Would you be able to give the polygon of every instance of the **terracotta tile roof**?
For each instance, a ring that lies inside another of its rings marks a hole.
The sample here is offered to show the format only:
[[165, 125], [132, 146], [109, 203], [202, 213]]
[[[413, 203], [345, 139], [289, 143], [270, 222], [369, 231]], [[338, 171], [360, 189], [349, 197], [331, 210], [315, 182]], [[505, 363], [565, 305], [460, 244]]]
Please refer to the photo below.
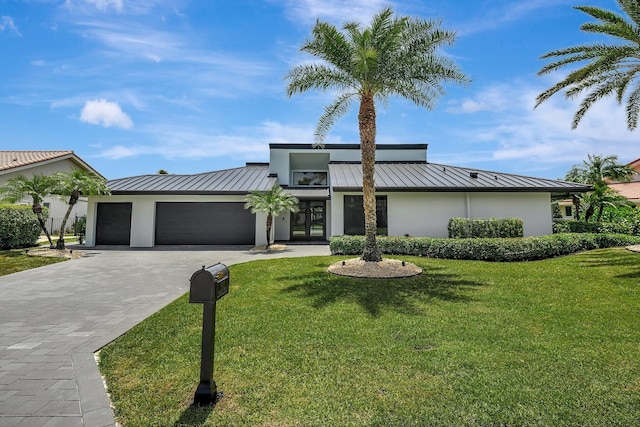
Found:
[[609, 187], [616, 191], [621, 195], [626, 198], [630, 200], [640, 200], [640, 182], [631, 182], [629, 183], [617, 183], [609, 184]]
[[66, 156], [73, 155], [73, 151], [66, 150], [68, 151], [0, 151], [0, 171], [6, 170], [38, 163]]

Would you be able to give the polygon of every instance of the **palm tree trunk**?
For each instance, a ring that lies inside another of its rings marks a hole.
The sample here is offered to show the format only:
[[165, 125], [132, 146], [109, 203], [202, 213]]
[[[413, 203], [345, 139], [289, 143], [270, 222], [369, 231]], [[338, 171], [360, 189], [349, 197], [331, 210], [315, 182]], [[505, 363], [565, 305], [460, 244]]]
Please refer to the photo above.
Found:
[[49, 242], [51, 248], [55, 247], [54, 246], [53, 242], [49, 233], [46, 227], [45, 221], [44, 220], [42, 216], [42, 207], [39, 205], [33, 205], [31, 210], [35, 213], [38, 220], [40, 226], [42, 230], [45, 234]]
[[266, 230], [266, 234], [267, 240], [266, 249], [268, 250], [270, 246], [271, 242], [271, 232], [273, 220], [273, 216], [269, 213], [267, 217]]
[[362, 166], [363, 180], [363, 194], [365, 225], [365, 241], [362, 258], [363, 260], [373, 262], [378, 262], [382, 260], [381, 253], [377, 245], [376, 238], [377, 224], [374, 173], [375, 165], [376, 114], [374, 100], [370, 93], [364, 93], [361, 98], [359, 113], [358, 118], [361, 143]]
[[60, 229], [60, 235], [58, 240], [56, 244], [56, 248], [61, 250], [65, 250], [64, 234], [67, 222], [73, 208], [77, 202], [79, 198], [79, 192], [73, 192], [69, 200], [68, 204], [68, 208], [62, 222]]

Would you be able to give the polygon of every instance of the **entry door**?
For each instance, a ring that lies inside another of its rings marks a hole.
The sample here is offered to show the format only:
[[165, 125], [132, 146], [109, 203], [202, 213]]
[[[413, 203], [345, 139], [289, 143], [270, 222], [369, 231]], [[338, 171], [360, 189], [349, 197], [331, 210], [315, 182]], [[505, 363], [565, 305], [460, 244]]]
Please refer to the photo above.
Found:
[[298, 207], [300, 212], [291, 215], [291, 240], [323, 240], [327, 237], [325, 232], [326, 224], [325, 212], [326, 208], [326, 202], [323, 200], [319, 201], [299, 201]]

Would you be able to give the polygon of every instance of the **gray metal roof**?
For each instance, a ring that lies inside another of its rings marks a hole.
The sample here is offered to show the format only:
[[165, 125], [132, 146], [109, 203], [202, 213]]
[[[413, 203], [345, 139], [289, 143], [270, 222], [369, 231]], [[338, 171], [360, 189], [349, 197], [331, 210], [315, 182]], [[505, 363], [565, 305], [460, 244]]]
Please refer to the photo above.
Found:
[[249, 164], [243, 167], [190, 175], [164, 174], [135, 176], [107, 181], [113, 195], [122, 194], [246, 194], [253, 191], [267, 191], [276, 183], [276, 177], [270, 177], [268, 165], [264, 164]]
[[[508, 191], [565, 193], [590, 191], [591, 187], [583, 184], [495, 172], [430, 163], [376, 163], [374, 180], [377, 191], [452, 191], [489, 192]], [[329, 163], [329, 169], [331, 186], [334, 191], [349, 191], [362, 190], [362, 169], [360, 163]], [[475, 179], [472, 174], [476, 175]]]

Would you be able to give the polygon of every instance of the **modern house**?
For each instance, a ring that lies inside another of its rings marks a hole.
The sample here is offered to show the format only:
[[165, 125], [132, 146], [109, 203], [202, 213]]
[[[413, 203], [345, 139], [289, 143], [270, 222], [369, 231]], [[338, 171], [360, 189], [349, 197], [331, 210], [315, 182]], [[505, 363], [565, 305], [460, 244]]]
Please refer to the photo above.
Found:
[[[244, 198], [250, 191], [265, 191], [277, 184], [299, 199], [299, 213], [284, 214], [274, 220], [274, 236], [276, 241], [313, 240], [326, 240], [335, 235], [364, 233], [364, 220], [362, 203], [362, 180], [360, 147], [356, 144], [329, 144], [322, 148], [315, 148], [310, 144], [270, 144], [270, 163], [249, 163], [243, 167], [190, 175], [142, 175], [108, 181], [113, 195], [89, 197], [86, 245], [128, 245], [132, 247], [152, 247], [157, 245], [232, 244], [260, 245], [266, 243], [266, 217], [263, 213], [254, 215], [244, 208]], [[481, 218], [521, 218], [524, 222], [524, 233], [528, 236], [550, 234], [552, 230], [551, 198], [587, 191], [589, 187], [581, 184], [437, 164], [427, 162], [427, 144], [377, 145], [375, 174], [378, 228], [380, 234], [440, 237], [447, 237], [447, 224], [452, 217]]]
[[[48, 176], [60, 172], [69, 172], [75, 169], [82, 169], [93, 173], [100, 177], [105, 178], [71, 150], [57, 150], [55, 151], [0, 151], [0, 186], [5, 185], [9, 179], [22, 175], [28, 178], [34, 175], [41, 175]], [[68, 207], [66, 201], [61, 199], [57, 196], [46, 196], [43, 203], [48, 209], [50, 219], [62, 219]], [[82, 196], [72, 211], [71, 215], [84, 216], [87, 211], [87, 199]], [[23, 200], [20, 204], [31, 204], [32, 200]]]

